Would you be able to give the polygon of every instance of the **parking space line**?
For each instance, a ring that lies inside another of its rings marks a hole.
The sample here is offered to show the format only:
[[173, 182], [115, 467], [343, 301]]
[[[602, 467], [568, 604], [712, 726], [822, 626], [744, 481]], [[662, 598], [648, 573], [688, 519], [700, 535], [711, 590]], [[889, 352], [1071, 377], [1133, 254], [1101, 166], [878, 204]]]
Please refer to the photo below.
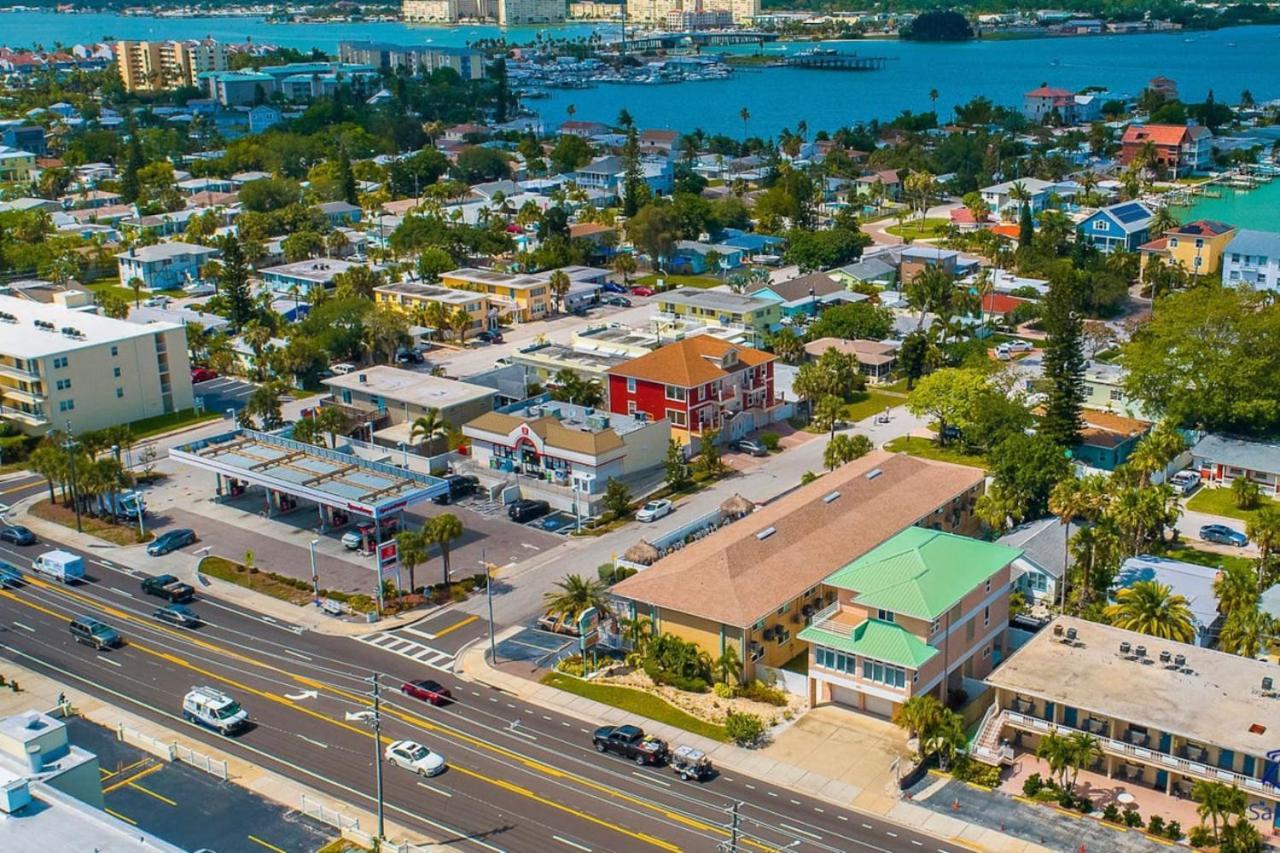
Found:
[[435, 633], [435, 639], [438, 639], [479, 619], [479, 616], [473, 614]]
[[270, 850], [275, 851], [275, 853], [286, 853], [288, 852], [253, 835], [246, 836], [252, 841]]
[[164, 769], [164, 765], [156, 764], [142, 770], [130, 777], [106, 787], [102, 789], [102, 794], [108, 794], [137, 780]]
[[135, 782], [130, 782], [128, 786], [134, 789], [150, 796], [169, 805], [176, 807], [176, 802], [169, 798], [159, 794]]
[[110, 808], [104, 807], [104, 811], [112, 816], [133, 826], [137, 826], [137, 821], [134, 820], [122, 814], [115, 811]]

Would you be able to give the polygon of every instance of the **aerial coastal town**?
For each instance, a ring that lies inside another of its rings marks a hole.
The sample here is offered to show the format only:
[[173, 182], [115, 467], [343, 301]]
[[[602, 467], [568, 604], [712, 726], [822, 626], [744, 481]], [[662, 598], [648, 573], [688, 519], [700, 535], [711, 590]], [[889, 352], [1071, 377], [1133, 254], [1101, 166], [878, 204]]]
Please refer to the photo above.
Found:
[[[1243, 67], [1280, 37], [1265, 7], [1030, 10], [763, 8], [757, 1], [407, 0], [399, 7], [10, 8], [0, 22], [53, 21], [67, 30], [0, 46], [0, 849], [64, 851], [857, 851], [1264, 851], [1280, 843], [1280, 81]], [[971, 90], [940, 71], [1020, 40], [1036, 44], [1035, 77]], [[823, 92], [880, 85], [875, 116], [827, 123]], [[1208, 63], [1076, 70], [1097, 54], [1239, 56]], [[911, 67], [916, 101], [896, 103], [895, 76], [925, 42], [936, 59]], [[135, 36], [78, 38], [89, 14]], [[238, 15], [245, 31], [230, 39], [213, 22]]]

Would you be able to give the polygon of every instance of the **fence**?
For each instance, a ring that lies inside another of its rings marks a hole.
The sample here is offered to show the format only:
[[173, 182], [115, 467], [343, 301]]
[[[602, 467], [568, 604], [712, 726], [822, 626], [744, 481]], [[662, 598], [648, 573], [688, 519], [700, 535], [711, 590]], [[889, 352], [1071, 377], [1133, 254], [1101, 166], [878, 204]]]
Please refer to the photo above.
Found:
[[216, 759], [194, 750], [175, 741], [168, 742], [118, 724], [117, 729], [117, 739], [171, 762], [178, 761], [189, 764], [224, 781], [229, 778], [228, 766], [226, 760]]
[[762, 681], [773, 684], [791, 694], [804, 697], [808, 697], [808, 679], [807, 675], [775, 667], [771, 667], [756, 663], [756, 670]]
[[[301, 813], [313, 819], [338, 829], [343, 837], [367, 849], [375, 849], [375, 839], [373, 835], [361, 829], [359, 819], [347, 815], [336, 809], [327, 806], [309, 797], [304, 792], [301, 796]], [[417, 845], [407, 842], [396, 842], [384, 840], [377, 845], [377, 849], [391, 853], [421, 853], [430, 849], [430, 845]]]

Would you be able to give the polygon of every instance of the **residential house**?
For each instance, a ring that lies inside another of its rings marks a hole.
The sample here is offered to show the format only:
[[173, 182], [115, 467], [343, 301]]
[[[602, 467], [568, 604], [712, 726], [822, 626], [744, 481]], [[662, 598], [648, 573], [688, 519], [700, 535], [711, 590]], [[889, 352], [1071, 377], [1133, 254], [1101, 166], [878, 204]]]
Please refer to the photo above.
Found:
[[671, 433], [669, 421], [636, 418], [551, 400], [545, 396], [485, 414], [463, 425], [462, 432], [469, 440], [475, 469], [516, 475], [526, 497], [545, 498], [559, 510], [578, 511], [585, 516], [598, 514], [610, 478], [622, 479], [663, 468]]
[[1049, 118], [1056, 118], [1056, 125], [1071, 125], [1076, 123], [1075, 106], [1075, 95], [1070, 90], [1042, 85], [1027, 92], [1023, 96], [1022, 114], [1027, 120], [1035, 124], [1044, 124]]
[[775, 301], [780, 305], [783, 317], [814, 316], [829, 305], [866, 300], [866, 295], [847, 290], [843, 284], [826, 273], [815, 272], [782, 282], [767, 284], [751, 291], [750, 296]]
[[1086, 365], [1084, 389], [1087, 394], [1082, 406], [1089, 410], [1122, 415], [1126, 417], [1148, 421], [1152, 420], [1142, 408], [1140, 403], [1129, 398], [1123, 387], [1126, 373], [1121, 365], [1089, 360]]
[[[394, 306], [416, 318], [420, 316], [419, 312], [434, 303], [441, 304], [447, 311], [452, 318], [460, 307], [471, 316], [472, 322], [468, 331], [491, 330], [498, 328], [499, 310], [489, 304], [488, 296], [474, 291], [461, 290], [414, 281], [394, 282], [374, 289], [375, 303]], [[437, 336], [442, 336], [450, 331], [436, 329]]]
[[141, 279], [143, 289], [152, 291], [176, 289], [202, 281], [205, 264], [221, 255], [218, 249], [176, 241], [132, 248], [116, 255], [120, 282], [126, 286], [134, 278]]
[[460, 268], [440, 275], [441, 284], [447, 287], [481, 293], [489, 297], [490, 303], [515, 322], [525, 322], [544, 317], [551, 311], [552, 305], [548, 276], [504, 273], [489, 269], [473, 268]]
[[774, 254], [781, 249], [785, 242], [782, 238], [776, 236], [742, 231], [738, 229], [725, 229], [720, 243], [741, 250], [745, 261], [752, 260], [758, 256]]
[[767, 298], [716, 290], [685, 287], [660, 293], [655, 297], [656, 307], [653, 317], [655, 323], [690, 321], [706, 326], [741, 329], [750, 332], [754, 344], [763, 343], [764, 338], [779, 326], [783, 313], [781, 303]]
[[[745, 252], [737, 246], [688, 240], [678, 240], [668, 264], [672, 273], [698, 275], [706, 274], [717, 275], [742, 267]], [[714, 252], [714, 269], [710, 260]]]
[[36, 167], [36, 154], [6, 145], [0, 145], [0, 183], [25, 183], [31, 180], [32, 173]]
[[776, 414], [774, 387], [774, 355], [759, 350], [734, 345], [706, 335], [700, 335], [671, 343], [608, 370], [608, 399], [611, 412], [631, 415], [642, 413], [653, 419], [665, 418], [671, 422], [673, 436], [686, 444], [707, 429], [718, 429], [727, 438], [737, 438], [771, 421]]
[[913, 282], [916, 277], [928, 268], [939, 268], [954, 277], [961, 273], [961, 261], [959, 252], [930, 246], [912, 246], [902, 249], [897, 279], [905, 284]]
[[1197, 277], [1203, 275], [1218, 276], [1227, 246], [1237, 233], [1235, 227], [1221, 222], [1210, 220], [1197, 220], [1178, 225], [1140, 247], [1141, 265], [1143, 271], [1152, 257], [1160, 257], [1164, 262], [1176, 264], [1189, 274]]
[[859, 370], [871, 383], [885, 383], [891, 381], [899, 344], [895, 342], [884, 342], [858, 339], [848, 340], [831, 337], [822, 337], [806, 343], [804, 349], [808, 359], [818, 359], [826, 352], [833, 349], [843, 354], [852, 356], [857, 359]]
[[628, 617], [651, 619], [655, 633], [669, 633], [696, 644], [715, 659], [731, 646], [743, 662], [743, 678], [755, 679], [809, 652], [807, 643], [799, 637], [812, 616], [837, 602], [837, 590], [823, 587], [827, 577], [914, 524], [949, 531], [977, 531], [971, 512], [985, 481], [981, 470], [881, 451], [874, 451], [782, 496], [736, 522], [661, 559], [647, 569], [615, 585], [610, 592], [625, 603]]
[[557, 132], [562, 135], [570, 135], [588, 138], [608, 133], [610, 129], [607, 125], [599, 122], [576, 120], [569, 120], [562, 123]]
[[1213, 134], [1208, 128], [1194, 123], [1188, 125], [1132, 124], [1127, 127], [1121, 139], [1120, 163], [1127, 166], [1137, 158], [1146, 157], [1149, 151], [1154, 160], [1148, 166], [1167, 169], [1176, 177], [1210, 170], [1212, 163]]
[[1055, 193], [1058, 186], [1056, 182], [1032, 178], [1024, 178], [1004, 182], [983, 188], [979, 192], [984, 203], [996, 218], [1016, 219], [1020, 214], [1021, 206], [1024, 202], [1017, 199], [1019, 186], [1027, 195], [1025, 202], [1033, 214], [1045, 209], [1051, 195]]
[[1034, 753], [1041, 739], [1050, 732], [1065, 736], [1086, 732], [1097, 740], [1101, 757], [1088, 769], [1125, 783], [1188, 798], [1196, 781], [1232, 784], [1270, 816], [1280, 814], [1280, 787], [1276, 783], [1276, 765], [1269, 730], [1275, 726], [1280, 665], [1171, 641], [1073, 617], [1061, 615], [1011, 655], [985, 681], [996, 690], [992, 707], [979, 729], [970, 754], [991, 764], [1014, 762], [1020, 754]]
[[1021, 551], [1011, 565], [1011, 583], [1015, 591], [1021, 592], [1028, 605], [1040, 604], [1050, 606], [1059, 600], [1062, 590], [1061, 586], [1066, 564], [1067, 544], [1072, 536], [1080, 530], [1080, 525], [1072, 521], [1067, 530], [1054, 516], [1022, 524], [999, 538], [998, 543]]
[[42, 157], [47, 154], [46, 135], [44, 128], [38, 125], [28, 125], [23, 124], [5, 128], [0, 136], [0, 142], [7, 147], [29, 152], [38, 157]]
[[1194, 465], [1205, 482], [1229, 486], [1236, 478], [1244, 477], [1257, 484], [1274, 496], [1280, 489], [1280, 443], [1244, 439], [1209, 433], [1198, 440], [1191, 450]]
[[261, 104], [252, 108], [248, 114], [249, 128], [250, 134], [258, 134], [281, 123], [283, 119], [283, 114], [280, 109], [268, 104]]
[[865, 256], [857, 262], [831, 270], [826, 273], [847, 287], [861, 284], [870, 285], [883, 289], [892, 289], [897, 283], [898, 269], [900, 254], [881, 253], [871, 256]]
[[808, 675], [810, 705], [833, 702], [889, 718], [911, 696], [931, 695], [946, 703], [951, 690], [962, 688], [965, 679], [983, 679], [1004, 654], [1010, 590], [1010, 565], [1020, 551], [1005, 546], [918, 526], [909, 527], [828, 575], [821, 585], [836, 594], [833, 603], [811, 615], [797, 638], [810, 644]]
[[1084, 408], [1080, 411], [1084, 424], [1080, 432], [1081, 440], [1072, 450], [1072, 457], [1075, 462], [1100, 470], [1113, 471], [1128, 458], [1140, 441], [1151, 429], [1150, 422], [1118, 415], [1107, 412]]
[[1077, 238], [1093, 245], [1105, 254], [1119, 249], [1134, 251], [1149, 240], [1153, 212], [1143, 202], [1127, 201], [1101, 208], [1088, 216], [1077, 225]]
[[362, 211], [360, 207], [344, 201], [334, 201], [318, 205], [318, 209], [333, 227], [357, 224], [362, 220]]
[[1165, 557], [1143, 554], [1126, 559], [1117, 571], [1110, 588], [1110, 596], [1114, 600], [1118, 592], [1127, 589], [1140, 582], [1155, 582], [1170, 588], [1171, 594], [1183, 597], [1186, 601], [1195, 635], [1194, 645], [1208, 647], [1215, 643], [1222, 619], [1218, 598], [1214, 591], [1214, 583], [1221, 573], [1220, 569], [1181, 561]]
[[279, 294], [299, 293], [305, 298], [313, 287], [330, 289], [335, 286], [333, 282], [334, 277], [362, 265], [335, 258], [317, 258], [266, 267], [259, 270], [258, 275], [267, 287]]
[[1222, 281], [1224, 285], [1234, 286], [1244, 284], [1256, 290], [1280, 290], [1280, 232], [1240, 229], [1232, 238], [1225, 248], [1223, 255]]
[[896, 170], [881, 170], [856, 178], [854, 184], [854, 192], [858, 197], [868, 201], [873, 200], [878, 195], [881, 200], [888, 201], [899, 201], [902, 196], [902, 182]]

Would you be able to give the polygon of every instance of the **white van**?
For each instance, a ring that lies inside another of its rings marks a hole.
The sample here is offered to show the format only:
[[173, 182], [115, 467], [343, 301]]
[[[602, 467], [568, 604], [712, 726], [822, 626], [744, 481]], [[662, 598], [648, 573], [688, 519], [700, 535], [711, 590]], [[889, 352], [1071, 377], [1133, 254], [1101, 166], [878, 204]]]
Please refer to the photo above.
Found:
[[82, 557], [65, 551], [57, 550], [40, 555], [32, 561], [32, 570], [63, 583], [69, 583], [83, 579], [85, 575], [84, 561]]
[[206, 686], [194, 686], [184, 697], [182, 711], [184, 719], [206, 726], [224, 735], [233, 734], [248, 725], [249, 717], [246, 711], [231, 697], [214, 688]]
[[357, 369], [355, 365], [348, 363], [337, 363], [330, 365], [329, 370], [336, 375], [344, 375], [352, 373]]

